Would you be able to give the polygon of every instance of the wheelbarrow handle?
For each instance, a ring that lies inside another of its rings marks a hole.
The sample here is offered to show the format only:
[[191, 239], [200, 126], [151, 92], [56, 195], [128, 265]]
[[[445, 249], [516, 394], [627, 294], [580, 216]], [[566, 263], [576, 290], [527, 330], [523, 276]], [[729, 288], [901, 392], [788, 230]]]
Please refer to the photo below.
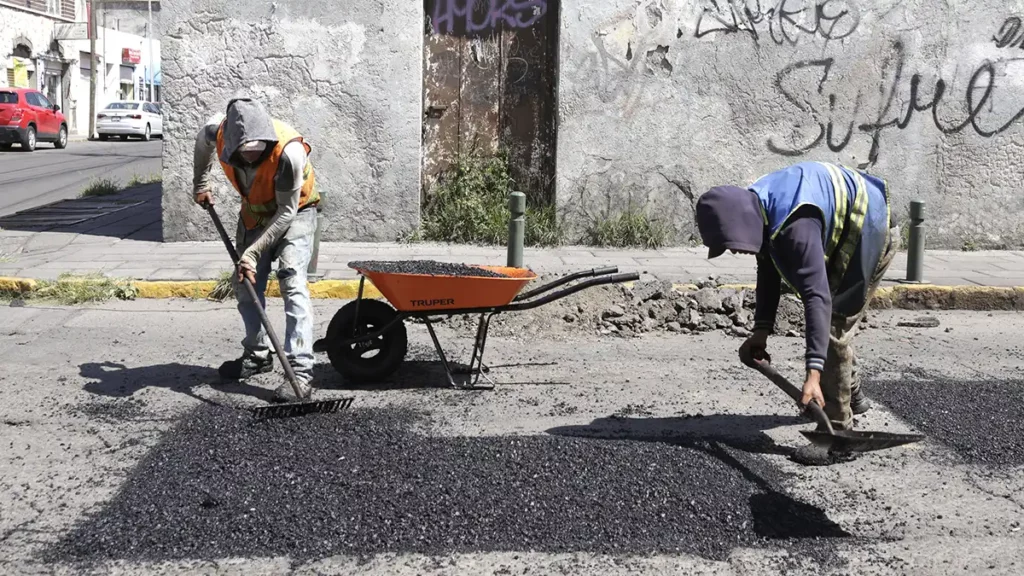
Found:
[[[247, 277], [243, 276], [242, 282], [246, 289], [253, 305], [258, 311], [262, 324], [268, 335], [297, 398], [301, 398], [301, 392], [298, 386], [297, 378], [277, 335], [273, 328], [259, 299], [254, 286]], [[221, 221], [212, 203], [204, 203], [203, 207], [208, 211], [221, 238], [232, 259], [237, 274], [240, 258], [237, 251]]]
[[800, 407], [810, 411], [815, 421], [820, 425], [826, 428], [830, 434], [834, 435], [834, 430], [829, 419], [822, 408], [815, 402], [809, 402], [805, 407], [802, 403], [802, 389], [796, 386], [780, 373], [767, 361], [752, 358], [748, 365], [762, 373], [763, 375], [789, 395]]

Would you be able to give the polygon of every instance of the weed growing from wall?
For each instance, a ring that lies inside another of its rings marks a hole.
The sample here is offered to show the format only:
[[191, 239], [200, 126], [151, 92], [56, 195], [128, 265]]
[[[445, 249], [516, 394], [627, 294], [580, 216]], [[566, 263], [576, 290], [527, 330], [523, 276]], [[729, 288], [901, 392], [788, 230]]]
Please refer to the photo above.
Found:
[[[515, 188], [508, 166], [507, 156], [502, 152], [494, 157], [471, 153], [457, 159], [441, 177], [433, 188], [423, 208], [421, 228], [405, 240], [414, 241], [418, 240], [467, 244], [506, 245], [508, 238], [508, 223], [511, 216], [508, 206], [508, 195]], [[527, 205], [525, 244], [533, 246], [548, 246], [560, 244], [561, 238], [555, 208], [551, 206], [531, 206]]]
[[585, 231], [585, 241], [588, 245], [601, 247], [624, 248], [636, 248], [655, 249], [665, 245], [670, 233], [669, 227], [663, 222], [643, 211], [632, 207], [616, 216], [611, 216], [593, 220]]

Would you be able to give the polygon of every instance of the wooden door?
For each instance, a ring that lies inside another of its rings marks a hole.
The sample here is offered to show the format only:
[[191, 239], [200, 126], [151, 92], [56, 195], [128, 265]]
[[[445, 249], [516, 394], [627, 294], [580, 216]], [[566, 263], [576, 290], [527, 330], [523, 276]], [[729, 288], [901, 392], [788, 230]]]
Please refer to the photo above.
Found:
[[558, 33], [558, 0], [425, 0], [422, 191], [424, 200], [439, 177], [459, 155], [475, 150], [491, 155], [501, 149], [509, 155], [510, 169], [516, 189], [526, 193], [532, 206], [554, 203], [554, 187], [556, 129], [555, 125]]

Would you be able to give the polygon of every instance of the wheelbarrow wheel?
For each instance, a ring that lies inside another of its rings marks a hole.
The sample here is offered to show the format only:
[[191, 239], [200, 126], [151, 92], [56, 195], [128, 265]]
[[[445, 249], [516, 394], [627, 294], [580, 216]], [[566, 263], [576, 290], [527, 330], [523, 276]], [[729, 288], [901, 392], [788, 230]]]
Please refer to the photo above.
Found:
[[407, 333], [404, 322], [399, 322], [383, 334], [371, 340], [345, 345], [341, 344], [355, 335], [375, 332], [392, 322], [398, 312], [386, 302], [366, 298], [358, 303], [358, 319], [355, 301], [348, 303], [337, 312], [329, 324], [327, 334], [327, 353], [333, 368], [348, 381], [355, 383], [373, 383], [386, 379], [400, 366], [407, 352]]

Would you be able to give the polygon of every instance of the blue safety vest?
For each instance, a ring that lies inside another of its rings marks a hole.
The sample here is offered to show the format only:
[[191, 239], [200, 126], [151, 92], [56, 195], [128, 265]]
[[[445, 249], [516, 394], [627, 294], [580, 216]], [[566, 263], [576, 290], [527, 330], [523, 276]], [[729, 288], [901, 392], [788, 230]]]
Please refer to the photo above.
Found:
[[833, 297], [833, 311], [840, 314], [859, 311], [872, 276], [882, 256], [889, 238], [890, 214], [887, 185], [884, 180], [844, 166], [821, 162], [803, 162], [765, 175], [749, 187], [759, 198], [765, 224], [769, 231], [769, 254], [784, 281], [796, 293], [789, 278], [790, 271], [781, 266], [773, 242], [795, 211], [802, 206], [813, 206], [821, 213], [824, 233], [823, 241], [829, 287]]

